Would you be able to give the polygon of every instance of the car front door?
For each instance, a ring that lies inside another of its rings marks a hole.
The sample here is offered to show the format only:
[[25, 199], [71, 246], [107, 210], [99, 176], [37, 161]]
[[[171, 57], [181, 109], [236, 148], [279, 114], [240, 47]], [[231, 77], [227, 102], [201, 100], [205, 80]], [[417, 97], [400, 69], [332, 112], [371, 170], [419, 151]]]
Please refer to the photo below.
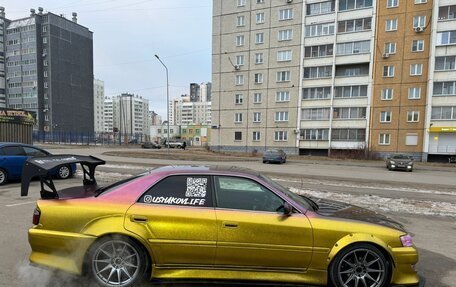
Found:
[[311, 259], [313, 242], [312, 228], [308, 219], [305, 215], [296, 211], [290, 216], [286, 216], [280, 210], [284, 203], [283, 199], [256, 181], [247, 178], [223, 176], [216, 176], [214, 180], [216, 203], [216, 212], [218, 231], [216, 266], [233, 266], [239, 268], [255, 268], [275, 270], [285, 270], [302, 272], [307, 269]]
[[125, 223], [127, 229], [138, 234], [148, 242], [153, 253], [154, 264], [158, 267], [175, 266], [189, 266], [193, 265], [200, 266], [213, 266], [215, 258], [217, 230], [215, 211], [213, 204], [211, 176], [193, 175], [176, 175], [164, 178], [149, 189], [139, 199], [127, 212]]
[[7, 172], [9, 178], [17, 179], [21, 177], [22, 169], [25, 162], [27, 158], [23, 149], [21, 146], [6, 146], [2, 148], [2, 152], [4, 160], [1, 163], [1, 164]]

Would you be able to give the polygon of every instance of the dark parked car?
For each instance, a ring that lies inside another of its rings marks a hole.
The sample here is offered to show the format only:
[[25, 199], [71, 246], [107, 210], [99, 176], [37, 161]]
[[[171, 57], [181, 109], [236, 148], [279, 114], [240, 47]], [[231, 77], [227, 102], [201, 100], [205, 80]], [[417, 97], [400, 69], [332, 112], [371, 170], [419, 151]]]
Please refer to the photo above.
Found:
[[286, 161], [287, 156], [285, 152], [283, 150], [279, 149], [268, 149], [263, 155], [263, 163], [285, 163]]
[[390, 156], [389, 156], [386, 161], [386, 168], [389, 170], [405, 170], [411, 172], [413, 171], [413, 158], [407, 155], [403, 154], [394, 154]]
[[[50, 153], [42, 149], [29, 145], [18, 143], [0, 143], [0, 186], [11, 180], [17, 180], [21, 179], [22, 168], [27, 158], [39, 156], [40, 157], [53, 155]], [[70, 178], [76, 171], [76, 164], [69, 165], [62, 165], [51, 171], [50, 175], [63, 179]]]
[[161, 149], [161, 146], [158, 144], [154, 142], [144, 142], [141, 147], [145, 149]]

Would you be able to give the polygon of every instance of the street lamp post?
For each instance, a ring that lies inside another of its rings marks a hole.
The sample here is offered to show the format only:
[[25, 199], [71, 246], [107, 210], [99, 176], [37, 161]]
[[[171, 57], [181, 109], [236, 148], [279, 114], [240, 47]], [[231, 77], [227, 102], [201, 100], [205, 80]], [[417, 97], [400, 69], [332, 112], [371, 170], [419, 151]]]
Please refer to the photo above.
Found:
[[166, 71], [167, 93], [166, 91], [167, 97], [167, 102], [166, 106], [167, 110], [167, 152], [169, 155], [169, 135], [170, 127], [169, 120], [170, 122], [169, 115], [169, 82], [168, 69], [167, 67], [159, 57], [156, 53], [155, 56], [158, 60], [164, 67]]

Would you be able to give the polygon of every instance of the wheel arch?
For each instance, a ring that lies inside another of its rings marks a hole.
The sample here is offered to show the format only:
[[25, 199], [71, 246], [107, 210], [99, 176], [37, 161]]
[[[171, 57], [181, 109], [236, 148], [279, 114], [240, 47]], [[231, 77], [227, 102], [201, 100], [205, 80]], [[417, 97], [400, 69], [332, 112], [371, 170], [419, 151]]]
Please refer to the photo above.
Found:
[[386, 258], [390, 261], [391, 265], [390, 268], [394, 268], [395, 264], [392, 254], [390, 252], [388, 245], [383, 241], [374, 235], [361, 233], [357, 233], [353, 234], [349, 234], [337, 241], [331, 249], [328, 255], [328, 262], [327, 269], [330, 269], [335, 257], [343, 250], [357, 244], [363, 243], [364, 244], [368, 244], [372, 245], [380, 250]]

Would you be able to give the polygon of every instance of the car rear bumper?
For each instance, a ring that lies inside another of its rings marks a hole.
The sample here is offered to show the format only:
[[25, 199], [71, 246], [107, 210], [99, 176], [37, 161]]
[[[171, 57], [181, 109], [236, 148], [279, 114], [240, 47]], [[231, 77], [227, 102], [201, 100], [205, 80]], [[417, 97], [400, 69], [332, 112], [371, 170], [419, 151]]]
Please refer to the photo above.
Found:
[[90, 245], [96, 240], [96, 237], [75, 233], [60, 232], [41, 229], [36, 227], [34, 227], [29, 230], [28, 238], [32, 251], [29, 258], [31, 263], [76, 274], [81, 274], [85, 254]]
[[425, 286], [426, 280], [423, 276], [419, 276], [419, 282], [414, 284], [408, 285], [394, 285], [391, 287], [423, 287]]

